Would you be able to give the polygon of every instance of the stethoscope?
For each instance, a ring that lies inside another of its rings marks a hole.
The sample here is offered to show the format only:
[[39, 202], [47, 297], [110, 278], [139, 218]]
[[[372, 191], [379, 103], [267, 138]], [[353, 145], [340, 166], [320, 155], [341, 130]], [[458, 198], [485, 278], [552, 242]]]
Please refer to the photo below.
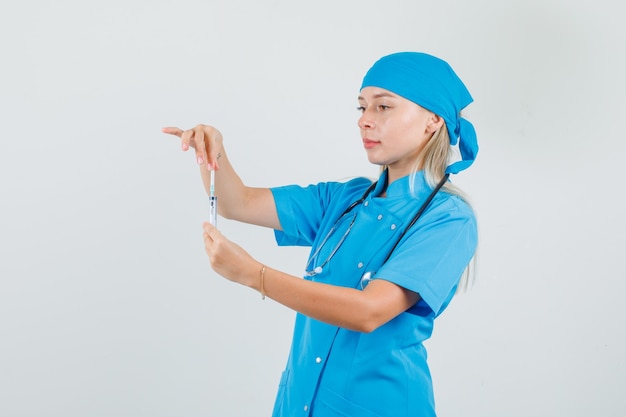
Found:
[[[346, 230], [334, 248], [324, 262], [310, 269], [311, 265], [316, 259], [329, 238], [336, 229], [341, 219], [350, 212], [358, 205], [364, 202], [368, 195], [373, 191], [378, 182], [374, 182], [367, 188], [362, 197], [350, 204], [337, 219], [325, 237], [310, 258], [305, 268], [305, 276], [311, 277], [322, 273], [324, 268], [336, 253], [348, 235], [356, 219], [356, 214], [354, 214]], [[384, 260], [383, 264], [388, 260], [399, 243], [408, 231], [422, 215], [427, 208], [434, 197], [447, 181], [450, 175], [446, 173], [421, 206], [417, 212], [401, 233]], [[368, 284], [373, 274], [371, 270], [362, 275], [360, 285], [362, 289]]]

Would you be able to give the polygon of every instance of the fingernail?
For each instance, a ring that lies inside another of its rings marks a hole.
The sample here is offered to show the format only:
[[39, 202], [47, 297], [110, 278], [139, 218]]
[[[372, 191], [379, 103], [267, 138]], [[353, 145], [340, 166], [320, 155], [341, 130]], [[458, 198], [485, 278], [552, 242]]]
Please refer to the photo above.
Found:
[[207, 163], [207, 167], [210, 171], [214, 170], [214, 168], [213, 163], [209, 163], [208, 165]]
[[198, 157], [197, 159], [197, 163], [200, 165], [204, 163], [204, 161], [202, 157]]
[[185, 143], [182, 144], [182, 148], [185, 152], [186, 151], [189, 149], [189, 146]]

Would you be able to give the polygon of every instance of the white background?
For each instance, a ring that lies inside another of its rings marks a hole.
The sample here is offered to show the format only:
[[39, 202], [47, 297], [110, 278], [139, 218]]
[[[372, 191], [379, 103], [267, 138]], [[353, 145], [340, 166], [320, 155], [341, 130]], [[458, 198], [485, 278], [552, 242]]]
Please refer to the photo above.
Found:
[[[465, 114], [476, 126], [481, 148], [476, 165], [452, 179], [471, 196], [481, 225], [479, 268], [474, 289], [457, 297], [439, 321], [428, 347], [440, 416], [625, 416], [626, 410], [625, 269], [626, 228], [621, 164], [626, 156], [624, 137], [626, 38], [619, 2], [547, 0], [347, 1], [163, 1], [111, 0], [105, 1], [5, 1], [0, 8], [0, 355], [0, 416], [37, 416], [269, 416], [290, 343], [293, 312], [249, 290], [223, 280], [211, 271], [203, 250], [200, 225], [207, 218], [208, 206], [192, 153], [181, 153], [178, 140], [159, 133], [161, 126], [212, 123], [223, 131], [231, 160], [249, 185], [270, 186], [377, 175], [377, 168], [368, 164], [357, 129], [356, 98], [362, 75], [377, 58], [391, 52], [413, 50], [429, 52], [448, 60], [476, 98]], [[299, 276], [305, 263], [306, 248], [276, 248], [272, 231], [220, 220], [221, 230], [267, 264]]]

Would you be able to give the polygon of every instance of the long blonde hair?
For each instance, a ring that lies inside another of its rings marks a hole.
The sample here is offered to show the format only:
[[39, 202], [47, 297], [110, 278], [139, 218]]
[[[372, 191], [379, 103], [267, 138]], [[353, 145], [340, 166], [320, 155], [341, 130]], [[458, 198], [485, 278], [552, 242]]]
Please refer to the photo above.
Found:
[[[441, 181], [450, 162], [453, 152], [450, 143], [449, 135], [445, 122], [441, 127], [435, 132], [427, 143], [417, 159], [411, 172], [409, 184], [412, 188], [414, 183], [413, 178], [422, 167], [427, 183], [434, 188]], [[475, 254], [468, 264], [457, 287], [457, 291], [465, 291], [473, 284], [476, 273], [477, 254]], [[441, 189], [450, 194], [458, 196], [471, 207], [469, 200], [465, 193], [456, 186], [447, 181]]]

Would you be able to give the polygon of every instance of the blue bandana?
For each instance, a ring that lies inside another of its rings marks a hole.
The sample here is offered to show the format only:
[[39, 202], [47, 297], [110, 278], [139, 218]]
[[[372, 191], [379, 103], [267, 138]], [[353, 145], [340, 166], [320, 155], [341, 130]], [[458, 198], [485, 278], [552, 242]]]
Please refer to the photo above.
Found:
[[455, 174], [469, 167], [475, 159], [478, 151], [476, 133], [472, 124], [460, 116], [461, 110], [471, 103], [473, 99], [463, 83], [448, 64], [444, 61], [428, 54], [415, 52], [401, 52], [382, 57], [372, 66], [364, 77], [361, 89], [371, 86], [385, 89], [405, 98], [438, 115], [444, 119], [449, 133], [451, 146], [458, 144], [462, 160], [454, 163], [447, 167], [446, 173]]

